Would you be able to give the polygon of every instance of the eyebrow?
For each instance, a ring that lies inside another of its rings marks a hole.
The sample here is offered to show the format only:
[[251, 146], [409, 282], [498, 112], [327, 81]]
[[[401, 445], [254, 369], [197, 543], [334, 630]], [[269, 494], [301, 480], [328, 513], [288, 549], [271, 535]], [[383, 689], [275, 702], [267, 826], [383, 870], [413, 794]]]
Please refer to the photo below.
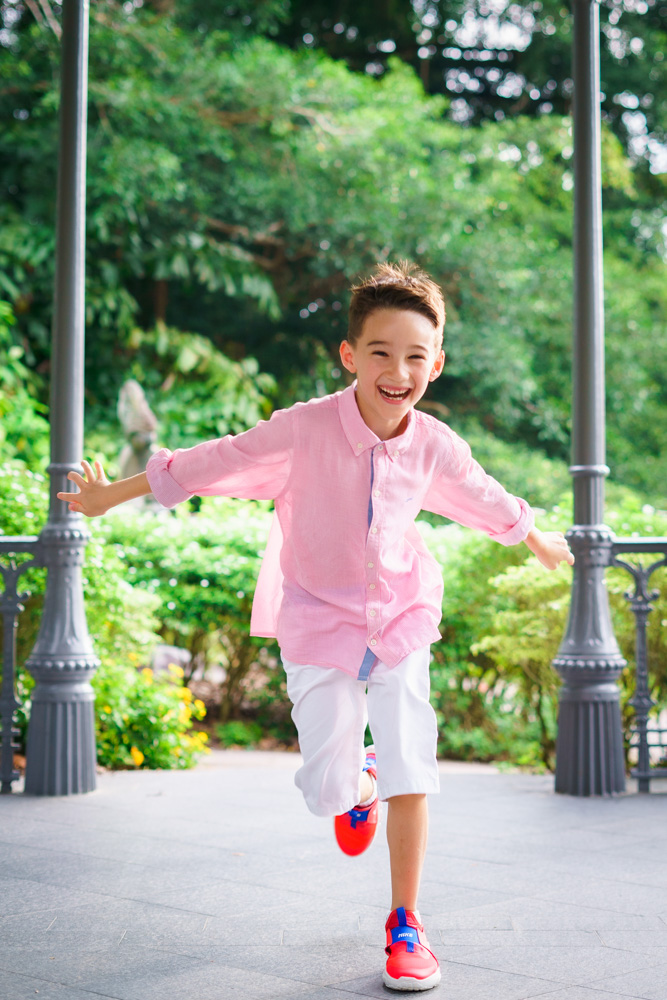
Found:
[[[375, 340], [367, 343], [367, 347], [375, 346], [389, 346], [387, 342], [379, 340]], [[406, 349], [411, 350], [422, 350], [428, 352], [428, 348], [424, 345], [411, 345]]]

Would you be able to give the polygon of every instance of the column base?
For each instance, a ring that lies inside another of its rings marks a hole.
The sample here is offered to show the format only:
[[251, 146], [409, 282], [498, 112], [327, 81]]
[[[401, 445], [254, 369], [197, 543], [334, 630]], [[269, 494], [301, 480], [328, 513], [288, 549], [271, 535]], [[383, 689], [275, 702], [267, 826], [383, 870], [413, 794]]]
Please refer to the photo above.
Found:
[[46, 795], [59, 796], [86, 793], [96, 789], [96, 753], [93, 692], [88, 684], [89, 697], [82, 697], [79, 691], [74, 696], [75, 700], [33, 700], [30, 720], [26, 758], [25, 793], [33, 795]]
[[555, 792], [578, 796], [608, 796], [625, 792], [625, 764], [619, 698], [604, 700], [591, 700], [570, 695], [561, 699], [559, 710]]

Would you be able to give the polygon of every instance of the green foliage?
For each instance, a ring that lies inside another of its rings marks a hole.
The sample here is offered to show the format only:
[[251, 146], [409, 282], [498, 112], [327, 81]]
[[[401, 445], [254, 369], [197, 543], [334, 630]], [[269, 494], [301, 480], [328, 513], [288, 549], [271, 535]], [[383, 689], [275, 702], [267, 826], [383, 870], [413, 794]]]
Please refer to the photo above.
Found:
[[[445, 373], [432, 387], [433, 401], [503, 439], [566, 461], [570, 418], [572, 139], [569, 117], [520, 115], [470, 128], [451, 118], [454, 102], [426, 96], [418, 76], [398, 58], [389, 59], [381, 80], [352, 72], [342, 63], [301, 45], [296, 52], [256, 35], [291, 23], [289, 5], [262, 3], [252, 14], [244, 7], [208, 12], [197, 2], [134, 10], [106, 0], [92, 10], [87, 257], [88, 356], [87, 389], [91, 420], [107, 420], [117, 398], [118, 380], [133, 363], [132, 330], [141, 327], [143, 347], [162, 336], [156, 322], [200, 333], [236, 360], [252, 355], [279, 379], [279, 405], [343, 384], [336, 354], [350, 279], [379, 260], [405, 256], [421, 262], [443, 284], [448, 302]], [[660, 502], [665, 493], [663, 468], [667, 362], [653, 347], [667, 316], [664, 252], [664, 184], [628, 153], [605, 122], [602, 129], [607, 291], [609, 462], [619, 478]], [[0, 281], [13, 303], [31, 367], [47, 364], [51, 303], [58, 52], [47, 26], [34, 24], [22, 17], [11, 52], [0, 48], [0, 108], [7, 125], [0, 138], [0, 182], [8, 193], [0, 213]], [[637, 15], [610, 7], [608, 46], [626, 45], [622, 72], [660, 71], [655, 33], [642, 56], [613, 20], [638, 26]], [[531, 46], [569, 44], [569, 13], [546, 6], [531, 14]], [[189, 401], [184, 387], [175, 411], [205, 397], [203, 428], [216, 422], [203, 380]], [[614, 128], [633, 93], [609, 90]], [[459, 32], [463, 11], [454, 3], [441, 31]], [[653, 115], [657, 104], [644, 103], [637, 115]], [[642, 440], [642, 456], [626, 442]], [[489, 15], [475, 6], [481, 25]]]
[[[375, 75], [385, 73], [393, 52], [414, 67], [429, 93], [447, 93], [453, 98], [451, 113], [458, 121], [475, 122], [496, 118], [561, 114], [569, 109], [571, 98], [572, 6], [553, 0], [515, 4], [490, 4], [484, 0], [441, 0], [416, 4], [411, 0], [398, 0], [383, 4], [360, 4], [353, 0], [338, 0], [334, 14], [327, 0], [291, 0], [283, 18], [266, 26], [256, 23], [245, 30], [263, 31], [293, 47], [316, 46], [360, 72]], [[657, 155], [667, 127], [667, 107], [664, 54], [666, 45], [665, 12], [661, 0], [647, 0], [641, 3], [604, 0], [599, 4], [602, 107], [604, 117], [628, 146], [635, 146], [635, 155]], [[201, 11], [200, 31], [218, 24], [215, 13]], [[639, 120], [629, 121], [628, 108], [639, 112]]]
[[193, 334], [185, 334], [160, 324], [153, 331], [133, 330], [128, 344], [129, 376], [142, 380], [144, 389], [154, 401], [162, 435], [172, 449], [190, 446], [202, 440], [243, 431], [253, 426], [261, 419], [269, 417], [272, 409], [268, 396], [274, 392], [275, 384], [271, 376], [259, 371], [256, 360], [249, 357], [237, 362], [231, 360], [214, 347], [207, 338]]
[[[523, 546], [504, 550], [482, 535], [469, 533], [456, 526], [420, 525], [428, 544], [443, 568], [445, 587], [441, 643], [433, 646], [432, 691], [440, 729], [439, 749], [443, 755], [472, 759], [500, 759], [541, 768], [553, 768], [559, 680], [551, 665], [566, 628], [572, 572], [564, 566], [548, 574]], [[618, 569], [607, 571], [607, 586], [616, 636], [628, 664], [620, 678], [622, 710], [627, 744], [634, 713], [629, 703], [635, 688], [635, 625], [625, 597], [631, 581], [626, 572]], [[636, 496], [627, 491], [617, 496], [606, 518], [618, 537], [667, 536], [667, 514], [643, 504]], [[667, 705], [667, 642], [664, 625], [667, 618], [667, 597], [662, 570], [653, 583], [664, 584], [649, 620], [648, 641], [651, 695], [656, 704], [654, 716]], [[566, 530], [572, 521], [567, 502], [542, 518], [543, 530]]]
[[267, 660], [266, 641], [248, 636], [252, 597], [271, 518], [266, 503], [232, 501], [219, 498], [202, 498], [199, 514], [191, 514], [183, 504], [170, 514], [122, 511], [121, 516], [108, 516], [99, 527], [107, 550], [123, 563], [125, 580], [131, 581], [133, 592], [152, 596], [160, 610], [162, 642], [188, 649], [194, 664], [207, 668], [215, 664], [224, 668], [227, 677], [223, 685], [220, 718], [224, 722], [238, 714], [248, 686], [264, 673]]
[[132, 377], [140, 383], [159, 422], [158, 436], [173, 449], [193, 446], [201, 441], [243, 431], [270, 415], [272, 407], [269, 397], [276, 391], [273, 377], [259, 371], [256, 360], [249, 356], [237, 362], [224, 355], [204, 336], [178, 331], [159, 322], [153, 330], [133, 329], [125, 346], [116, 350], [118, 365], [114, 369], [98, 374], [97, 381], [99, 396], [92, 396], [86, 415], [88, 447], [103, 454], [110, 461], [109, 474], [115, 476], [117, 469], [115, 464], [122, 441], [118, 422], [112, 420], [105, 400], [117, 397], [124, 381]]
[[0, 300], [0, 449], [7, 457], [14, 456], [25, 461], [33, 467], [43, 464], [48, 456], [49, 446], [47, 408], [38, 398], [42, 386], [40, 377], [26, 365], [25, 348], [14, 335], [15, 316], [9, 303]]
[[226, 747], [250, 747], [256, 745], [262, 737], [263, 733], [262, 727], [256, 723], [250, 723], [240, 720], [233, 720], [216, 726], [216, 735], [221, 744]]
[[[96, 724], [99, 762], [108, 767], [133, 766], [132, 746], [136, 760], [142, 754], [147, 766], [174, 767], [191, 766], [200, 750], [201, 738], [191, 732], [190, 712], [195, 719], [203, 716], [200, 708], [174, 711], [190, 693], [183, 687], [158, 681], [151, 685], [149, 675], [136, 672], [137, 668], [150, 660], [153, 648], [160, 638], [157, 632], [159, 599], [148, 590], [133, 587], [127, 577], [126, 566], [113, 546], [106, 545], [101, 521], [90, 522], [93, 533], [86, 550], [83, 579], [88, 627], [101, 663], [92, 681], [96, 696]], [[35, 535], [47, 520], [48, 492], [45, 477], [26, 468], [24, 464], [16, 460], [0, 465], [0, 535]], [[32, 568], [21, 577], [21, 586], [28, 591], [17, 635], [17, 697], [22, 702], [16, 718], [24, 747], [31, 706], [30, 697], [35, 683], [23, 666], [37, 639], [47, 575], [43, 568]]]
[[207, 733], [191, 731], [192, 720], [204, 718], [205, 706], [201, 701], [193, 700], [190, 689], [180, 684], [178, 668], [169, 674], [158, 678], [149, 667], [141, 670], [115, 665], [97, 673], [94, 682], [96, 702], [98, 762], [113, 769], [138, 767], [174, 769], [191, 767], [206, 750]]

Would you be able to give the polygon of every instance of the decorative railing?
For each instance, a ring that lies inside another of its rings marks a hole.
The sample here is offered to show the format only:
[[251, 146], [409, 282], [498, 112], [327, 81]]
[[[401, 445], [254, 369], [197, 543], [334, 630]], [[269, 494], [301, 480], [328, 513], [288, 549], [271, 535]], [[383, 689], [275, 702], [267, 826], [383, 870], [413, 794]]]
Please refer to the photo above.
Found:
[[[630, 702], [635, 712], [635, 722], [631, 729], [631, 747], [637, 748], [637, 765], [629, 773], [637, 780], [639, 792], [650, 792], [650, 780], [667, 777], [667, 767], [651, 766], [651, 750], [660, 749], [667, 753], [667, 729], [649, 726], [649, 715], [655, 704], [650, 694], [648, 672], [647, 621], [659, 592], [648, 588], [653, 572], [667, 565], [667, 538], [614, 539], [610, 565], [621, 568], [631, 574], [635, 589], [627, 592], [626, 598], [635, 617], [636, 687]], [[0, 689], [0, 793], [9, 794], [20, 773], [14, 767], [15, 738], [18, 734], [14, 722], [15, 713], [19, 706], [16, 696], [16, 633], [19, 615], [24, 609], [23, 602], [28, 595], [19, 591], [19, 578], [30, 568], [43, 565], [42, 541], [38, 536], [0, 537], [0, 568], [4, 586], [0, 601], [3, 623], [2, 685]], [[631, 563], [621, 556], [644, 554], [656, 556], [645, 569], [641, 562]], [[14, 557], [26, 553], [33, 557], [18, 564]]]
[[[667, 752], [667, 730], [656, 727], [649, 728], [649, 714], [655, 703], [651, 698], [648, 677], [647, 626], [648, 617], [653, 608], [652, 602], [658, 597], [658, 591], [649, 589], [649, 581], [654, 572], [667, 565], [667, 538], [614, 539], [612, 546], [612, 556], [611, 565], [622, 568], [632, 576], [635, 589], [625, 594], [635, 618], [636, 628], [635, 648], [636, 660], [636, 681], [635, 692], [630, 702], [635, 711], [635, 722], [631, 729], [631, 746], [636, 748], [638, 756], [637, 766], [631, 770], [631, 776], [637, 780], [639, 792], [649, 792], [651, 779], [667, 778], [667, 767], [651, 766], [651, 749], [659, 748]], [[658, 557], [645, 568], [640, 562], [633, 564], [620, 557], [625, 555], [644, 553]]]
[[[0, 573], [3, 579], [4, 586], [0, 601], [0, 608], [3, 618], [3, 637], [2, 682], [0, 693], [0, 716], [1, 726], [0, 751], [0, 793], [7, 794], [12, 791], [12, 783], [20, 777], [14, 766], [14, 752], [17, 748], [15, 740], [18, 733], [14, 725], [14, 715], [19, 706], [16, 696], [16, 634], [19, 614], [24, 610], [23, 601], [30, 595], [18, 592], [19, 577], [32, 567], [41, 565], [41, 542], [38, 536], [25, 536], [9, 537], [0, 537], [0, 557], [6, 558], [6, 564], [0, 561]], [[19, 563], [13, 557], [25, 553], [31, 554], [32, 558]]]

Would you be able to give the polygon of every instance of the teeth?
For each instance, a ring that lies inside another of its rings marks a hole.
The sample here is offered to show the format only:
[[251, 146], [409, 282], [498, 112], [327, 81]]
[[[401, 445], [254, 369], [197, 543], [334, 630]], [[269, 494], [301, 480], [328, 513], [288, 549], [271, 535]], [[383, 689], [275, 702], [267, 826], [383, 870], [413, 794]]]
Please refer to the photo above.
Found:
[[401, 397], [407, 394], [408, 389], [392, 390], [382, 387], [381, 386], [380, 391], [386, 395], [397, 397]]

